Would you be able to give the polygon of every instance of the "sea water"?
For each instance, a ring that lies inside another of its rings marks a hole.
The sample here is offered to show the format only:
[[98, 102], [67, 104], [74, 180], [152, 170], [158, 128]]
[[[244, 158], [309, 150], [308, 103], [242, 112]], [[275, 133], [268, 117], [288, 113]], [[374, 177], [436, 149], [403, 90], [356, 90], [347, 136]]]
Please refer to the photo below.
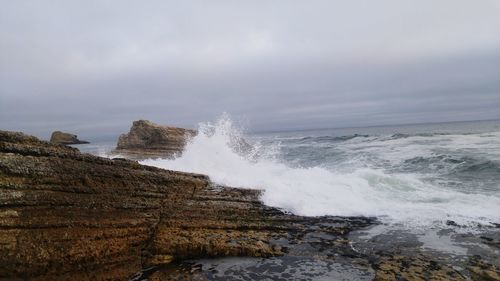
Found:
[[[198, 128], [199, 134], [187, 142], [184, 152], [173, 159], [145, 159], [142, 164], [175, 170], [206, 174], [214, 183], [229, 186], [265, 190], [261, 198], [264, 203], [299, 215], [312, 216], [330, 215], [337, 216], [368, 216], [377, 218], [386, 225], [396, 225], [409, 229], [417, 229], [444, 226], [452, 221], [467, 231], [483, 226], [500, 224], [500, 121], [483, 121], [356, 128], [257, 133], [246, 133], [232, 122], [226, 114], [216, 121], [201, 123]], [[109, 155], [114, 143], [101, 142], [79, 146], [81, 150], [103, 156]]]
[[[226, 114], [216, 121], [201, 123], [198, 128], [198, 135], [189, 140], [183, 152], [172, 159], [147, 159], [140, 163], [162, 168], [206, 174], [215, 184], [263, 190], [262, 201], [266, 204], [295, 214], [309, 216], [362, 216], [375, 217], [378, 223], [362, 229], [352, 231], [348, 238], [353, 251], [369, 255], [380, 252], [403, 251], [410, 254], [424, 252], [434, 259], [451, 265], [465, 275], [470, 257], [477, 255], [498, 267], [499, 249], [484, 242], [500, 240], [500, 121], [483, 121], [429, 124], [257, 133], [250, 133], [235, 125]], [[245, 279], [252, 280], [256, 276], [279, 280], [292, 268], [296, 279], [311, 275], [309, 279], [370, 280], [374, 272], [355, 268], [351, 265], [307, 257], [282, 256], [270, 259], [250, 258], [230, 258], [188, 261], [184, 266], [212, 279], [252, 276]], [[120, 157], [112, 152], [117, 140], [103, 140], [78, 146], [80, 150], [107, 157]]]
[[[330, 215], [337, 216], [365, 216], [376, 217], [384, 223], [413, 228], [444, 225], [451, 222], [472, 229], [478, 226], [500, 224], [500, 121], [488, 121], [339, 129], [251, 134], [245, 134], [235, 126], [229, 117], [225, 115], [218, 121], [199, 124], [199, 134], [189, 141], [183, 153], [174, 159], [153, 159], [142, 161], [143, 164], [175, 170], [207, 174], [214, 183], [223, 185], [264, 190], [262, 197], [264, 203], [299, 215], [312, 216]], [[242, 138], [251, 144], [251, 149], [241, 143]]]

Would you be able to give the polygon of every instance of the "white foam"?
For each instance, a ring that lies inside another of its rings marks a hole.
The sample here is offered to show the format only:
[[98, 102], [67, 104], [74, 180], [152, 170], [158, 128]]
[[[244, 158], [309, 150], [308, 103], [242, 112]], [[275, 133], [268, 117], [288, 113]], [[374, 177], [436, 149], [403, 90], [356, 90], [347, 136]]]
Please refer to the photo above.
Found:
[[474, 153], [482, 156], [486, 159], [496, 161], [500, 160], [500, 132], [493, 132], [491, 133], [460, 135], [455, 134], [445, 135], [435, 135], [431, 137], [418, 135], [401, 138], [388, 139], [371, 137], [366, 139], [354, 139], [338, 144], [339, 148], [343, 149], [354, 150], [360, 153], [368, 153], [375, 154], [385, 160], [397, 165], [408, 159], [419, 157], [427, 157], [432, 154], [441, 151], [451, 150], [455, 152], [461, 152]]
[[182, 155], [175, 159], [153, 159], [142, 161], [143, 164], [169, 169], [207, 174], [214, 183], [228, 186], [261, 189], [265, 190], [262, 200], [265, 204], [285, 209], [296, 214], [310, 216], [328, 215], [351, 216], [376, 216], [387, 222], [420, 227], [452, 219], [459, 224], [471, 225], [479, 223], [500, 222], [500, 197], [477, 194], [467, 194], [426, 183], [413, 174], [390, 174], [378, 169], [360, 168], [348, 173], [334, 172], [321, 167], [301, 168], [292, 168], [274, 158], [273, 150], [259, 148], [244, 155], [235, 152], [234, 145], [240, 134], [233, 126], [229, 118], [225, 116], [214, 124], [206, 123], [200, 125], [198, 135], [189, 141]]

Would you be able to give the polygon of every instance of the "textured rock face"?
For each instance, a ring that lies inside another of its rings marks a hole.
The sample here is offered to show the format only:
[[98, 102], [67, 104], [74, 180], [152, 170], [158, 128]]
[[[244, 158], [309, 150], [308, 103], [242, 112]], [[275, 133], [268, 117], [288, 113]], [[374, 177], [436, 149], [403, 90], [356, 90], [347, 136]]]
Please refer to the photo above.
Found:
[[175, 127], [161, 126], [146, 120], [137, 120], [139, 121], [134, 121], [129, 133], [120, 135], [117, 145], [116, 151], [118, 153], [137, 158], [152, 157], [160, 157], [171, 156], [182, 151], [186, 143], [187, 139], [196, 135], [196, 131]]
[[84, 141], [82, 141], [77, 138], [77, 135], [72, 134], [59, 131], [54, 131], [51, 136], [50, 142], [52, 143], [68, 145], [71, 144], [85, 144], [90, 142]]
[[228, 188], [212, 186], [206, 176], [165, 170], [141, 165], [136, 162], [127, 160], [112, 160], [81, 153], [75, 148], [56, 145], [19, 133], [0, 131], [0, 253], [0, 278], [13, 279], [66, 280], [124, 280], [145, 267], [188, 258], [226, 256], [249, 256], [264, 257], [283, 254], [282, 248], [270, 241], [288, 236], [290, 232], [299, 233], [307, 229], [304, 218], [285, 214], [278, 210], [264, 206], [258, 201], [259, 191]]
[[[294, 216], [264, 205], [259, 200], [260, 191], [216, 186], [212, 185], [206, 176], [165, 170], [141, 165], [136, 162], [122, 159], [113, 160], [80, 153], [78, 149], [53, 144], [19, 133], [0, 131], [0, 280], [128, 280], [142, 269], [158, 266], [152, 274], [150, 280], [205, 280], [202, 274], [191, 268], [186, 272], [181, 272], [175, 262], [193, 258], [239, 256], [258, 257], [283, 256], [276, 265], [271, 263], [278, 258], [266, 259], [272, 265], [259, 273], [278, 268], [286, 279], [295, 277], [285, 272], [287, 262], [291, 271], [301, 266], [306, 274], [322, 268], [328, 273], [341, 265], [349, 272], [360, 272], [358, 277], [369, 277], [376, 280], [467, 280], [451, 266], [428, 254], [422, 255], [415, 247], [391, 245], [386, 251], [370, 245], [365, 252], [354, 249], [348, 235], [351, 231], [374, 224], [370, 218], [312, 217]], [[498, 267], [490, 262], [479, 257], [470, 261], [467, 271], [473, 280], [498, 280]], [[262, 275], [251, 275], [248, 280], [257, 279]], [[496, 246], [497, 240], [487, 240]]]
[[111, 160], [80, 153], [77, 149], [52, 144], [18, 133], [0, 132], [0, 253], [0, 278], [28, 278], [53, 279], [55, 275], [60, 279], [71, 279], [78, 275], [80, 279], [105, 279], [109, 277], [125, 279], [142, 267], [142, 256], [151, 240], [161, 216], [161, 211], [191, 196], [193, 192], [208, 185], [207, 177], [168, 171], [142, 166], [133, 161]]

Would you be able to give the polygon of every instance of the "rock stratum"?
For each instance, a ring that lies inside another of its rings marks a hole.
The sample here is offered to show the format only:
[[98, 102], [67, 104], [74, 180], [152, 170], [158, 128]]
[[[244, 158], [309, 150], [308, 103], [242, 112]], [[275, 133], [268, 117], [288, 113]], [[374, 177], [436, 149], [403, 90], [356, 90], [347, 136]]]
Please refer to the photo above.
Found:
[[[0, 280], [127, 280], [143, 270], [155, 266], [154, 272], [148, 272], [150, 280], [204, 279], [191, 270], [183, 273], [178, 264], [186, 259], [213, 257], [282, 257], [280, 261], [288, 261], [298, 268], [305, 263], [327, 264], [326, 269], [331, 271], [334, 265], [343, 264], [350, 271], [378, 280], [466, 280], [463, 275], [449, 265], [423, 253], [415, 253], [399, 247], [390, 252], [380, 250], [364, 253], [354, 249], [348, 235], [351, 231], [373, 225], [374, 220], [369, 218], [313, 217], [295, 216], [264, 205], [259, 201], [260, 191], [214, 186], [205, 175], [170, 171], [142, 165], [130, 160], [103, 158], [81, 153], [75, 148], [57, 145], [20, 133], [0, 131]], [[498, 277], [498, 272], [494, 266], [479, 258], [470, 270], [474, 279]]]
[[[293, 232], [299, 232], [305, 229], [306, 218], [288, 215], [278, 210], [262, 205], [258, 199], [259, 191], [212, 186], [207, 177], [203, 175], [170, 171], [141, 165], [136, 162], [122, 159], [113, 160], [80, 153], [76, 148], [55, 145], [21, 133], [0, 131], [0, 253], [0, 278], [12, 280], [21, 279], [44, 280], [126, 280], [145, 267], [196, 257], [239, 256], [265, 257], [283, 254], [283, 249], [270, 241]], [[343, 228], [335, 230], [345, 232]]]
[[164, 126], [156, 124], [147, 120], [139, 120], [133, 122], [133, 125], [128, 133], [120, 135], [117, 144], [116, 153], [125, 155], [127, 158], [142, 159], [148, 157], [170, 157], [182, 152], [188, 139], [196, 135], [197, 131], [181, 128], [168, 126]]
[[77, 136], [77, 135], [59, 131], [54, 131], [51, 136], [50, 142], [52, 143], [59, 144], [67, 145], [76, 144], [86, 144], [90, 142], [79, 140]]

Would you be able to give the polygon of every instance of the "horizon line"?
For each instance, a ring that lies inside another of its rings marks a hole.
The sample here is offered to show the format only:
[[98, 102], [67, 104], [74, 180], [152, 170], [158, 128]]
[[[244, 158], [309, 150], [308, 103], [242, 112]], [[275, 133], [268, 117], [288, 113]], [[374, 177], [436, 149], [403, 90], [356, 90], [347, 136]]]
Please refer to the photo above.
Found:
[[463, 123], [471, 122], [490, 121], [500, 121], [500, 118], [493, 119], [480, 119], [470, 120], [450, 121], [428, 122], [406, 123], [392, 124], [378, 125], [360, 126], [356, 126], [348, 127], [350, 126], [340, 127], [330, 127], [312, 128], [296, 129], [274, 130], [252, 131], [248, 133], [276, 133], [306, 131], [326, 130], [345, 129], [369, 128], [387, 127], [398, 126], [405, 126], [435, 124], [440, 124]]

